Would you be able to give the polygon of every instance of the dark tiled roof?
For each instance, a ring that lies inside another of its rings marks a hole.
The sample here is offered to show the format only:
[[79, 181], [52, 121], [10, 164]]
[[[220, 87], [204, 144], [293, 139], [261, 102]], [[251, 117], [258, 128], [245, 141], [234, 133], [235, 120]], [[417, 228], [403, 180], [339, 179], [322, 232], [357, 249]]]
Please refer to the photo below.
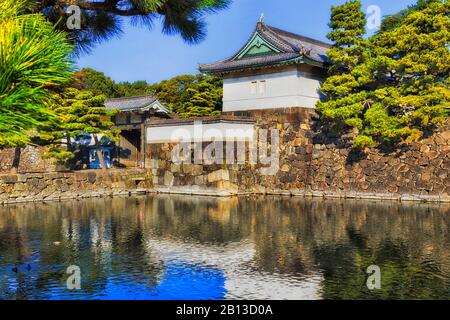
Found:
[[[107, 99], [105, 104], [108, 111], [109, 110], [118, 109], [123, 112], [128, 111], [132, 111], [144, 109], [148, 107], [159, 100], [157, 98], [155, 95], [143, 95], [141, 96], [127, 97], [121, 98]], [[166, 107], [159, 103], [163, 107], [158, 109], [163, 112], [169, 112], [170, 110]]]
[[[313, 64], [321, 66], [328, 62], [326, 54], [331, 45], [321, 41], [295, 34], [275, 28], [259, 22], [256, 27], [255, 31], [250, 38], [251, 40], [256, 33], [280, 51], [280, 53], [274, 53], [258, 55], [239, 59], [237, 54], [227, 59], [210, 64], [205, 64], [200, 66], [200, 72], [219, 73], [223, 73], [248, 69], [253, 69], [277, 65], [285, 63], [297, 63], [301, 62]], [[240, 53], [245, 47], [239, 51]]]
[[195, 118], [181, 119], [172, 119], [166, 120], [152, 119], [146, 124], [150, 127], [170, 126], [185, 125], [191, 125], [197, 122], [202, 122], [202, 124], [225, 123], [234, 123], [253, 124], [257, 121], [252, 118], [248, 117], [244, 117], [238, 116], [240, 117], [229, 115], [221, 115], [219, 116], [199, 117]]

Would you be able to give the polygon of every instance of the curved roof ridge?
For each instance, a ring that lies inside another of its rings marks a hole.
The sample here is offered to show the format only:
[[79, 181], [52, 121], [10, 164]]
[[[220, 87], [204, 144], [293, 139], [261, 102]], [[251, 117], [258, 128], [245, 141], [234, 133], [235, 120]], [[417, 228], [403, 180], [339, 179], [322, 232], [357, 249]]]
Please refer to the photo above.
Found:
[[107, 98], [106, 101], [121, 101], [132, 100], [146, 98], [157, 98], [155, 94], [142, 94], [144, 95], [131, 96], [125, 97], [111, 98]]
[[223, 62], [230, 61], [236, 58], [239, 54], [241, 52], [244, 50], [250, 41], [257, 33], [257, 29], [255, 29], [251, 34], [249, 38], [248, 38], [243, 46], [233, 55], [225, 59], [219, 61]]
[[[243, 46], [233, 55], [225, 59], [218, 61], [219, 62], [224, 62], [231, 61], [237, 58], [242, 51], [246, 48], [252, 38], [257, 34], [259, 35], [265, 40], [276, 47], [281, 51], [286, 53], [288, 52], [292, 52], [293, 49], [289, 44], [278, 37], [277, 36], [268, 34], [268, 31], [263, 30], [262, 27], [265, 24], [262, 22], [258, 22], [254, 30]], [[272, 39], [275, 37], [277, 39]], [[278, 42], [282, 42], [281, 44]]]
[[313, 44], [321, 46], [328, 48], [332, 48], [332, 44], [305, 36], [297, 34], [287, 31], [268, 25], [265, 26], [274, 33], [280, 36], [280, 35], [284, 35], [284, 36], [293, 38]]
[[[263, 22], [258, 22], [254, 30], [244, 45], [239, 49], [237, 53], [233, 55], [228, 58], [220, 60], [222, 62], [230, 61], [236, 58], [239, 54], [241, 52], [245, 49], [249, 42], [255, 35], [255, 34], [259, 34], [264, 39], [285, 53], [295, 52], [299, 52], [301, 48], [294, 46], [285, 40], [280, 37], [274, 32], [267, 25]], [[269, 28], [264, 28], [267, 27]]]
[[148, 108], [146, 107], [152, 106], [156, 104], [156, 108], [163, 112], [167, 113], [171, 112], [169, 108], [159, 101], [158, 97], [154, 94], [147, 94], [145, 95], [131, 96], [127, 97], [106, 99], [105, 104], [107, 110], [118, 109], [121, 111], [133, 111]]
[[272, 30], [271, 27], [262, 22], [258, 22], [256, 31], [261, 31], [262, 36], [267, 40], [273, 44], [278, 47], [282, 46], [281, 47], [280, 49], [285, 49], [282, 51], [289, 52], [299, 52], [300, 48], [290, 43], [284, 39], [280, 37], [277, 33]]

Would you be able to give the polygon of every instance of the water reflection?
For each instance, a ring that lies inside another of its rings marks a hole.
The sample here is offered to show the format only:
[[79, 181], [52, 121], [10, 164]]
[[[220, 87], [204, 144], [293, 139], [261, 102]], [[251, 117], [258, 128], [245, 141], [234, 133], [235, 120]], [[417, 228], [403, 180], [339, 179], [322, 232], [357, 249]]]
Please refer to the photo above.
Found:
[[[0, 298], [11, 299], [262, 299], [450, 299], [450, 211], [448, 205], [402, 204], [391, 202], [332, 201], [266, 197], [221, 199], [198, 197], [155, 196], [149, 197], [101, 199], [56, 203], [19, 205], [0, 208]], [[70, 265], [79, 265], [82, 273], [82, 290], [69, 292], [66, 287], [66, 268]], [[367, 267], [374, 264], [380, 266], [382, 273], [382, 286], [380, 290], [369, 291], [365, 284]]]

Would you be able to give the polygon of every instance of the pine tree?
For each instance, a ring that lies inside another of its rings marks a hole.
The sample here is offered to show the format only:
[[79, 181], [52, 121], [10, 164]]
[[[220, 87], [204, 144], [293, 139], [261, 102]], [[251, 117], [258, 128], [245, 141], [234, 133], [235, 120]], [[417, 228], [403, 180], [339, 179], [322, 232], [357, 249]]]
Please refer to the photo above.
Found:
[[145, 81], [141, 80], [137, 80], [139, 81], [131, 82], [122, 82], [117, 85], [117, 96], [120, 97], [126, 97], [144, 95], [150, 94], [154, 92], [154, 88]]
[[326, 101], [317, 103], [317, 111], [325, 118], [333, 120], [340, 127], [348, 126], [358, 128], [362, 128], [362, 116], [365, 109], [364, 101], [367, 99], [368, 95], [360, 86], [359, 76], [355, 70], [363, 62], [366, 51], [366, 41], [364, 40], [366, 19], [365, 15], [361, 10], [361, 3], [358, 1], [351, 1], [339, 6], [333, 6], [331, 12], [331, 21], [329, 25], [332, 30], [327, 36], [334, 44], [332, 48], [327, 52], [331, 65], [329, 69], [330, 74], [322, 86], [322, 92], [326, 94]]
[[426, 130], [431, 130], [449, 117], [450, 89], [450, 53], [449, 49], [450, 39], [450, 2], [437, 0], [422, 0], [404, 14], [393, 28], [381, 32], [371, 38], [370, 45], [371, 54], [363, 66], [366, 75], [373, 75], [363, 84], [372, 88], [373, 102], [365, 115], [366, 126], [362, 133], [376, 141], [384, 140], [393, 141], [404, 139], [411, 141], [418, 140]]
[[[74, 88], [68, 88], [55, 98], [55, 102], [52, 106], [52, 110], [56, 115], [56, 122], [49, 122], [39, 128], [40, 134], [36, 139], [37, 143], [50, 146], [49, 152], [43, 158], [53, 158], [62, 163], [72, 158], [75, 149], [73, 139], [81, 135], [89, 135], [93, 137], [97, 150], [97, 155], [100, 161], [103, 173], [107, 173], [105, 164], [101, 149], [102, 145], [108, 137], [111, 141], [116, 140], [120, 131], [112, 128], [114, 124], [111, 119], [118, 111], [107, 111], [105, 105], [105, 95], [95, 95], [89, 91], [80, 91]], [[62, 144], [62, 140], [66, 142], [65, 146]]]
[[[49, 20], [55, 23], [57, 27], [69, 34], [69, 38], [74, 42], [78, 52], [89, 52], [95, 44], [120, 36], [123, 32], [123, 26], [125, 22], [135, 26], [141, 26], [151, 29], [154, 25], [156, 20], [161, 19], [164, 34], [178, 34], [189, 43], [197, 43], [206, 36], [204, 16], [224, 9], [228, 7], [230, 0], [109, 0], [105, 1], [89, 0], [33, 0], [35, 10], [45, 14]], [[70, 5], [76, 5], [81, 11], [81, 29], [67, 29], [67, 16], [66, 11]]]
[[222, 107], [222, 79], [215, 77], [202, 75], [200, 74], [195, 76], [189, 75], [178, 76], [153, 86], [155, 93], [162, 102], [172, 109], [173, 112], [179, 115], [183, 118], [208, 116], [212, 116], [220, 114]]
[[187, 89], [190, 98], [184, 102], [184, 111], [179, 114], [183, 118], [213, 116], [221, 114], [222, 92], [221, 81], [216, 78], [210, 77], [206, 77], [197, 83], [191, 88]]
[[74, 79], [70, 86], [80, 90], [87, 90], [91, 91], [94, 95], [104, 95], [108, 98], [113, 98], [118, 96], [118, 87], [116, 83], [112, 79], [108, 77], [102, 72], [97, 71], [90, 68], [84, 68], [74, 74]]
[[354, 146], [359, 148], [372, 147], [384, 142], [397, 143], [404, 140], [409, 141], [419, 140], [425, 131], [431, 130], [449, 117], [450, 79], [450, 53], [449, 49], [450, 37], [450, 1], [428, 0], [421, 0], [416, 5], [385, 21], [381, 30], [366, 41], [362, 41], [362, 32], [351, 32], [352, 26], [362, 26], [362, 13], [355, 14], [355, 10], [360, 7], [359, 2], [354, 1], [332, 9], [332, 21], [330, 25], [333, 29], [329, 37], [335, 43], [329, 54], [332, 64], [331, 75], [324, 83], [323, 90], [327, 97], [326, 101], [317, 103], [318, 111], [323, 117], [356, 130]]
[[51, 119], [53, 115], [47, 108], [48, 101], [51, 96], [47, 88], [70, 81], [71, 69], [70, 55], [73, 48], [67, 43], [65, 35], [54, 30], [53, 26], [46, 21], [42, 14], [28, 14], [27, 0], [1, 0], [0, 5], [0, 148], [9, 147], [16, 147], [16, 155], [12, 171], [16, 171], [20, 156], [20, 148], [30, 142], [30, 134], [40, 124]]

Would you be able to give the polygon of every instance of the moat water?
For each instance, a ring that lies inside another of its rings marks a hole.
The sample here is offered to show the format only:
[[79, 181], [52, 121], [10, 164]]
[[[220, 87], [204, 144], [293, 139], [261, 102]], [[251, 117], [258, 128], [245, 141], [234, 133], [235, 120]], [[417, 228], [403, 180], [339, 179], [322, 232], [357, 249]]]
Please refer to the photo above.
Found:
[[[0, 299], [450, 299], [450, 210], [448, 205], [440, 204], [352, 201], [272, 197], [260, 197], [221, 199], [202, 197], [160, 195], [146, 197], [95, 199], [55, 203], [24, 204], [0, 207]], [[378, 266], [381, 274], [367, 274], [369, 266]], [[69, 266], [79, 268], [80, 289], [76, 289], [78, 276]], [[368, 289], [367, 282], [372, 285], [372, 290]]]

